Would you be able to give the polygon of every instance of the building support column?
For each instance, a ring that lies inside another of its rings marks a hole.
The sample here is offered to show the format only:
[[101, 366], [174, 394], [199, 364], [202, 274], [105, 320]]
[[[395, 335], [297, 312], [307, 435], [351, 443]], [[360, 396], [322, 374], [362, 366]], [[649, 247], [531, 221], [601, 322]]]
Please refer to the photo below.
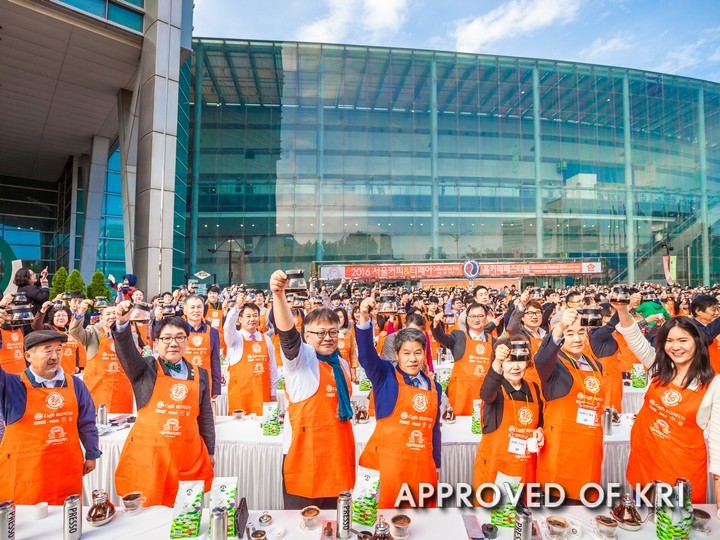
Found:
[[134, 266], [140, 288], [144, 288], [148, 297], [172, 288], [172, 273], [177, 127], [179, 80], [181, 57], [181, 35], [183, 3], [170, 0], [150, 0], [145, 3], [147, 27], [145, 31], [139, 70], [140, 81], [138, 146]]
[[195, 70], [196, 77], [194, 91], [195, 97], [193, 115], [193, 149], [191, 179], [192, 177], [191, 192], [190, 227], [190, 245], [189, 249], [190, 273], [194, 274], [197, 270], [197, 250], [198, 228], [199, 196], [200, 170], [201, 140], [201, 133], [203, 98], [204, 54], [202, 43], [198, 43], [195, 56], [193, 58], [196, 63]]
[[623, 136], [624, 144], [625, 199], [625, 205], [626, 223], [625, 227], [626, 237], [627, 263], [627, 277], [629, 283], [635, 283], [635, 258], [636, 244], [635, 233], [634, 204], [632, 160], [632, 147], [630, 117], [629, 90], [629, 79], [626, 72], [623, 77], [623, 122], [624, 132]]
[[439, 201], [438, 156], [438, 122], [437, 99], [437, 63], [435, 58], [433, 57], [430, 68], [431, 69], [430, 106], [431, 138], [430, 144], [431, 148], [431, 221], [432, 249], [431, 253], [433, 261], [440, 258]]
[[102, 211], [110, 143], [108, 138], [95, 135], [93, 139], [89, 161], [84, 164], [83, 168], [87, 173], [84, 180], [85, 207], [82, 250], [80, 261], [80, 271], [87, 284], [90, 280], [97, 267]]
[[540, 110], [541, 105], [539, 83], [539, 71], [537, 63], [533, 67], [533, 114], [534, 136], [534, 146], [535, 150], [534, 157], [535, 194], [536, 242], [536, 257], [540, 259], [544, 257], [543, 214], [542, 172], [541, 167], [541, 133]]
[[701, 223], [702, 279], [703, 286], [710, 286], [710, 247], [709, 228], [713, 224], [709, 223], [708, 212], [707, 158], [706, 151], [706, 135], [705, 118], [704, 95], [704, 88], [701, 87], [698, 91], [698, 134], [700, 177], [701, 205], [701, 213], [700, 217]]
[[71, 204], [70, 233], [68, 266], [67, 270], [70, 272], [75, 269], [75, 260], [77, 256], [76, 251], [77, 237], [78, 239], [77, 228], [78, 198], [79, 186], [82, 180], [79, 178], [80, 160], [78, 156], [73, 155], [72, 159]]
[[126, 272], [133, 273], [134, 238], [135, 224], [135, 210], [137, 163], [137, 148], [138, 126], [136, 113], [137, 109], [137, 87], [135, 92], [121, 89], [117, 96], [118, 108], [118, 124], [120, 155], [121, 173], [123, 226], [124, 234], [124, 247]]
[[324, 50], [321, 49], [321, 56], [318, 70], [317, 81], [318, 89], [317, 93], [318, 97], [317, 106], [317, 134], [316, 141], [317, 145], [316, 156], [316, 171], [317, 175], [316, 196], [316, 211], [315, 226], [316, 230], [315, 247], [315, 260], [318, 262], [323, 260], [323, 226], [324, 214], [323, 210], [324, 200]]

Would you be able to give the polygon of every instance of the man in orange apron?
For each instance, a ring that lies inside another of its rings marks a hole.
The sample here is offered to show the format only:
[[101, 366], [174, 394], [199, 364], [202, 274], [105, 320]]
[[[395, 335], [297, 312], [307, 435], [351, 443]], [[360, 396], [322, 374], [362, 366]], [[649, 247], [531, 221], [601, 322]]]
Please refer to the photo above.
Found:
[[433, 322], [432, 333], [436, 340], [443, 346], [450, 349], [455, 359], [447, 391], [448, 398], [456, 415], [461, 416], [468, 416], [472, 414], [472, 408], [473, 400], [479, 399], [480, 389], [485, 376], [490, 368], [492, 360], [492, 343], [484, 328], [488, 324], [486, 308], [480, 304], [472, 303], [467, 309], [467, 332], [457, 329], [446, 335], [444, 328], [444, 313], [437, 314]]
[[[270, 338], [258, 331], [259, 315], [260, 310], [256, 304], [245, 304], [237, 308], [232, 308], [228, 314], [225, 327], [226, 342], [228, 347], [227, 359], [229, 364], [228, 409], [230, 413], [235, 410], [242, 409], [249, 413], [263, 414], [263, 402], [277, 401], [276, 392], [278, 377], [274, 348]], [[236, 330], [235, 324], [239, 317], [243, 326], [240, 330]]]
[[505, 494], [504, 479], [514, 485], [535, 482], [536, 472], [536, 454], [527, 447], [529, 439], [534, 438], [538, 449], [544, 446], [544, 436], [542, 426], [542, 403], [539, 384], [523, 379], [529, 362], [516, 360], [511, 356], [509, 346], [511, 337], [502, 337], [496, 344], [495, 356], [491, 370], [483, 383], [480, 396], [483, 401], [483, 419], [482, 438], [477, 450], [474, 467], [473, 486], [475, 493], [479, 485], [486, 483], [497, 483], [501, 489], [501, 493]]
[[[436, 486], [441, 462], [440, 406], [442, 387], [421, 371], [425, 363], [426, 341], [424, 333], [414, 328], [403, 329], [394, 334], [397, 367], [380, 357], [373, 346], [370, 312], [375, 306], [374, 298], [366, 298], [360, 305], [360, 321], [356, 328], [359, 360], [373, 386], [377, 423], [375, 429], [360, 458], [360, 465], [380, 471], [379, 508], [393, 508], [405, 482], [410, 489], [415, 503], [423, 507], [436, 506], [435, 500], [419, 501], [419, 483], [428, 483]], [[399, 507], [408, 507], [409, 501], [403, 501]]]
[[710, 358], [710, 362], [715, 372], [720, 374], [720, 336], [720, 318], [717, 317], [720, 312], [720, 303], [717, 298], [706, 294], [701, 294], [696, 296], [692, 303], [691, 309], [692, 318], [701, 325], [700, 328], [706, 336], [706, 342]]
[[60, 506], [67, 496], [82, 493], [82, 477], [96, 468], [96, 460], [101, 454], [98, 443], [98, 433], [95, 421], [95, 407], [84, 382], [70, 374], [65, 374], [60, 366], [62, 343], [67, 340], [67, 336], [51, 330], [40, 330], [28, 334], [24, 339], [25, 354], [29, 367], [20, 374], [9, 374], [0, 367], [0, 413], [7, 425], [0, 447], [0, 500], [14, 500], [15, 504], [32, 505], [42, 502]]
[[[605, 385], [602, 364], [592, 355], [587, 353], [588, 334], [586, 327], [581, 327], [578, 312], [573, 307], [563, 310], [555, 327], [544, 339], [534, 359], [541, 382], [546, 404], [544, 416], [545, 449], [538, 455], [537, 470], [537, 481], [543, 483], [554, 482], [561, 485], [569, 502], [579, 501], [581, 488], [589, 482], [600, 483], [603, 454], [603, 431], [601, 422], [605, 404]], [[592, 499], [594, 493], [587, 493], [587, 498]]]
[[222, 390], [221, 383], [220, 350], [220, 344], [219, 331], [203, 320], [204, 308], [204, 302], [202, 298], [195, 295], [186, 297], [184, 312], [190, 331], [186, 355], [193, 365], [207, 370], [211, 381], [211, 394], [212, 398], [219, 396]]
[[270, 286], [274, 299], [274, 325], [279, 334], [284, 362], [285, 387], [288, 399], [288, 405], [284, 431], [283, 493], [285, 509], [299, 509], [312, 503], [322, 508], [336, 508], [338, 494], [353, 488], [356, 473], [355, 442], [351, 421], [353, 414], [350, 399], [351, 388], [348, 365], [338, 355], [339, 317], [329, 308], [320, 308], [309, 313], [304, 320], [304, 344], [299, 331], [295, 327], [292, 313], [285, 296], [288, 279], [284, 272], [278, 270], [271, 276]]
[[134, 344], [128, 322], [132, 305], [123, 301], [118, 307], [117, 322], [113, 331], [119, 359], [132, 382], [132, 387], [138, 407], [137, 420], [133, 426], [123, 447], [115, 474], [116, 492], [121, 496], [133, 491], [142, 491], [148, 506], [160, 505], [173, 506], [180, 480], [203, 480], [208, 492], [213, 478], [215, 435], [208, 374], [206, 370], [195, 366], [183, 358], [190, 333], [186, 323], [180, 318], [173, 317], [163, 318], [154, 328], [155, 344], [159, 357], [144, 358]]
[[[82, 302], [70, 325], [68, 333], [86, 348], [88, 358], [86, 364], [83, 379], [91, 394], [96, 405], [106, 404], [108, 413], [115, 414], [132, 414], [134, 406], [132, 388], [115, 351], [115, 345], [111, 330], [116, 318], [116, 306], [112, 305], [102, 308], [100, 321], [96, 324], [83, 328], [83, 321], [86, 312], [94, 302], [88, 299]], [[137, 337], [133, 339], [137, 348]]]
[[224, 305], [219, 301], [220, 288], [214, 285], [207, 288], [207, 299], [205, 306], [204, 318], [209, 323], [211, 327], [216, 329], [219, 333], [220, 343], [220, 350], [221, 354], [226, 354], [226, 346], [224, 338], [224, 330], [223, 330], [225, 315]]

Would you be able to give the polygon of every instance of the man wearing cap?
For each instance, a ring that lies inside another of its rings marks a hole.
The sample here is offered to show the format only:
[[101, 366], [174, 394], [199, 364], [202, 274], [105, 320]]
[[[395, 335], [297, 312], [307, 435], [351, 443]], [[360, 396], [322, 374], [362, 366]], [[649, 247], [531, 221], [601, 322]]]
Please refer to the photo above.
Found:
[[96, 459], [100, 456], [98, 431], [95, 422], [95, 407], [89, 392], [82, 380], [70, 374], [65, 374], [60, 366], [63, 344], [68, 337], [52, 330], [40, 330], [24, 337], [25, 357], [30, 366], [19, 374], [9, 374], [0, 367], [0, 413], [6, 423], [5, 433], [0, 446], [0, 500], [13, 500], [16, 504], [31, 505], [43, 502], [60, 506], [69, 495], [82, 493], [82, 477], [96, 468]]

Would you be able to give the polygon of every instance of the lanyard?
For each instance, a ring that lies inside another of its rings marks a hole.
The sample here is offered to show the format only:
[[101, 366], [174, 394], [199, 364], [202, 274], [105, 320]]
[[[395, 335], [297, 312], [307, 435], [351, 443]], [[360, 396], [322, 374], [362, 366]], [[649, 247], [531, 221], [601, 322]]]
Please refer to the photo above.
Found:
[[[569, 358], [570, 363], [574, 370], [577, 377], [578, 382], [583, 386], [583, 395], [587, 397], [586, 389], [579, 374], [579, 370], [577, 369], [575, 361], [568, 355], [568, 360]], [[588, 404], [593, 408], [595, 408], [596, 397], [597, 396], [593, 395], [592, 402]], [[594, 367], [588, 359], [587, 362], [591, 369], [591, 371], [594, 375], [595, 371]]]
[[[518, 428], [517, 423], [518, 422], [517, 413], [515, 405], [515, 401], [507, 390], [505, 390], [507, 394], [509, 400], [511, 401], [513, 409], [513, 418], [514, 422], [515, 432], [518, 432]], [[526, 403], [526, 407], [527, 405], [529, 409], [529, 399], [527, 393], [525, 396]], [[530, 388], [528, 384], [528, 392], [530, 392]]]

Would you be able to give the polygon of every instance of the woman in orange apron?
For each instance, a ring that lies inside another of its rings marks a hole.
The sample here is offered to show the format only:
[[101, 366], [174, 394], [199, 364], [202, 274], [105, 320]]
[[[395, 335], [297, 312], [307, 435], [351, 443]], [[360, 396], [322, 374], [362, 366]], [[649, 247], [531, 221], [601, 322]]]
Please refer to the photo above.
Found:
[[16, 374], [22, 373], [26, 368], [23, 343], [23, 332], [22, 328], [16, 328], [4, 327], [0, 329], [0, 337], [2, 341], [2, 348], [0, 348], [0, 365], [5, 372]]
[[682, 316], [671, 319], [663, 324], [656, 338], [656, 348], [652, 347], [642, 336], [638, 327], [624, 306], [618, 306], [620, 322], [618, 329], [625, 337], [633, 352], [647, 368], [651, 382], [631, 432], [630, 453], [626, 476], [630, 485], [651, 483], [654, 479], [672, 485], [679, 476], [691, 481], [693, 503], [704, 503], [706, 499], [708, 453], [703, 433], [709, 422], [713, 424], [710, 428], [711, 433], [717, 430], [720, 423], [719, 412], [712, 410], [720, 390], [720, 380], [711, 367], [704, 336], [692, 320]]
[[[372, 383], [376, 402], [377, 424], [359, 460], [361, 466], [380, 470], [380, 489], [378, 507], [383, 508], [393, 508], [404, 484], [408, 485], [415, 503], [431, 508], [436, 505], [435, 500], [419, 501], [419, 483], [437, 485], [440, 462], [439, 406], [441, 391], [440, 385], [431, 380], [422, 370], [425, 360], [426, 339], [422, 331], [412, 328], [399, 331], [395, 338], [395, 348], [397, 359], [397, 368], [391, 362], [381, 359], [372, 345], [372, 332], [369, 313], [374, 306], [375, 300], [367, 297], [360, 306], [360, 324], [356, 329], [360, 361]], [[408, 507], [410, 501], [406, 501], [398, 507]]]
[[[475, 493], [480, 485], [486, 483], [500, 483], [502, 493], [504, 493], [501, 482], [508, 479], [513, 485], [536, 482], [536, 451], [544, 445], [544, 436], [541, 422], [542, 408], [539, 385], [526, 381], [523, 376], [530, 362], [511, 356], [509, 346], [511, 341], [527, 341], [521, 334], [510, 337], [504, 337], [496, 342], [495, 353], [492, 369], [484, 380], [480, 395], [483, 402], [483, 435], [478, 447], [475, 460], [473, 486]], [[528, 448], [528, 440], [532, 438], [536, 448]]]
[[[588, 336], [586, 328], [581, 326], [577, 310], [566, 307], [550, 335], [546, 336], [534, 358], [541, 383], [545, 401], [544, 422], [545, 448], [537, 458], [537, 481], [543, 483], [556, 482], [564, 489], [567, 500], [580, 501], [580, 493], [585, 483], [600, 483], [603, 454], [603, 433], [601, 421], [605, 405], [605, 386], [602, 364], [587, 350]], [[595, 497], [595, 493], [589, 491], [586, 496], [590, 501]]]

